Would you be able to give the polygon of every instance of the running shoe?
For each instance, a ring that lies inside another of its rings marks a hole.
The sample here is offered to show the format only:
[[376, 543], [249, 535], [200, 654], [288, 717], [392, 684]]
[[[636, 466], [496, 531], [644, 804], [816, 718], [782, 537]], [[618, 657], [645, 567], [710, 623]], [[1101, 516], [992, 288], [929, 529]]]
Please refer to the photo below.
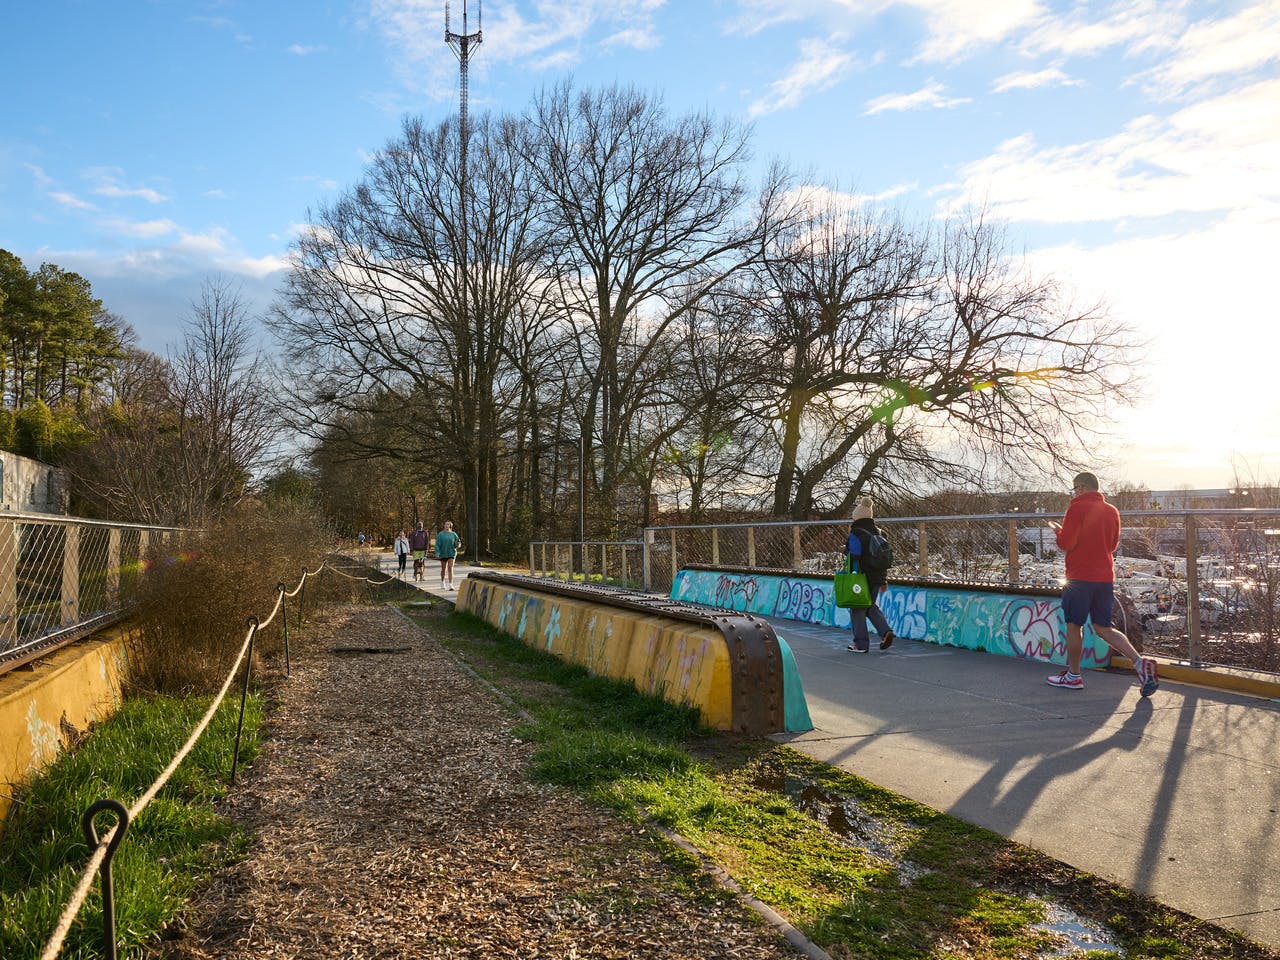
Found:
[[889, 649], [896, 637], [891, 630], [882, 637], [878, 648], [883, 651]]
[[1061, 673], [1049, 676], [1046, 681], [1051, 686], [1069, 689], [1084, 689], [1083, 676], [1069, 676], [1068, 670], [1063, 670]]
[[847, 651], [857, 654], [865, 654], [869, 652], [869, 640], [867, 647], [857, 646], [853, 644], [847, 646]]
[[1138, 661], [1136, 668], [1140, 684], [1140, 693], [1142, 697], [1149, 697], [1158, 689], [1159, 683], [1157, 663], [1154, 659], [1147, 657], [1141, 657]]

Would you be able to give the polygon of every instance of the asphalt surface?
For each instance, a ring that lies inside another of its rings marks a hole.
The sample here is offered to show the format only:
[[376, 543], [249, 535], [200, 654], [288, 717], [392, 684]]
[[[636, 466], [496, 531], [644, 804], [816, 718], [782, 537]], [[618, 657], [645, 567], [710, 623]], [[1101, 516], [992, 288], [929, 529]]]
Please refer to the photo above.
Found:
[[1211, 920], [1280, 948], [1280, 702], [1165, 681], [1150, 699], [1141, 699], [1133, 671], [1088, 671], [1085, 690], [1054, 689], [1043, 682], [1054, 669], [1040, 663], [899, 639], [888, 652], [857, 655], [847, 652], [848, 631], [773, 619], [795, 653], [815, 730], [774, 737], [812, 756], [927, 805], [989, 829], [1203, 919]]
[[[815, 729], [809, 733], [777, 735], [774, 739], [917, 801], [993, 831], [1203, 919], [1213, 921], [1280, 948], [1280, 702], [1163, 680], [1153, 697], [1141, 699], [1133, 671], [1087, 671], [1085, 690], [1052, 689], [1043, 681], [1055, 669], [1029, 661], [899, 639], [888, 652], [848, 653], [849, 631], [774, 619], [775, 630], [788, 641], [795, 655]], [[418, 587], [453, 601], [458, 594], [440, 590], [437, 562]], [[382, 570], [394, 573], [394, 559], [382, 554]], [[468, 568], [458, 565], [454, 583], [460, 584]]]

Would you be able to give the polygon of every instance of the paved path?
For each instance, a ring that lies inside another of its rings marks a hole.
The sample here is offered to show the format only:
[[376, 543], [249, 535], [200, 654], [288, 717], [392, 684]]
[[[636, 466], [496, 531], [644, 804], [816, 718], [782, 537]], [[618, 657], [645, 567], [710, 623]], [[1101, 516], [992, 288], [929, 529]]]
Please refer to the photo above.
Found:
[[[1236, 929], [1274, 947], [1280, 947], [1280, 703], [1165, 681], [1152, 699], [1140, 698], [1131, 672], [1089, 672], [1084, 691], [1055, 690], [1043, 683], [1051, 668], [1007, 657], [899, 640], [888, 653], [849, 654], [847, 631], [775, 619], [774, 626], [795, 652], [815, 730], [775, 738], [819, 759], [939, 810], [987, 828], [1198, 917]], [[440, 590], [438, 575], [414, 586], [454, 601], [456, 594]], [[395, 559], [383, 554], [381, 569], [394, 573]], [[455, 580], [459, 585], [468, 570], [458, 565]]]
[[1043, 683], [1051, 669], [1028, 661], [901, 640], [889, 652], [857, 656], [846, 651], [848, 631], [773, 620], [795, 652], [815, 730], [777, 738], [810, 755], [928, 805], [997, 832], [1085, 870], [1116, 881], [1191, 914], [1239, 930], [1274, 947], [1280, 945], [1280, 703], [1165, 681], [1150, 700], [1140, 698], [1131, 672], [1088, 672], [1084, 691], [1056, 690]]

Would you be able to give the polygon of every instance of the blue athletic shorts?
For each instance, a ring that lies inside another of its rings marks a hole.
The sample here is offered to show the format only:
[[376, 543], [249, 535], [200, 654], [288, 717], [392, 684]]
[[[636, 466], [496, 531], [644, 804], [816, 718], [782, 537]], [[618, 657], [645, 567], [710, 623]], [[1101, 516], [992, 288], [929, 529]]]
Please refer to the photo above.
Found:
[[1113, 582], [1068, 581], [1062, 593], [1061, 603], [1066, 623], [1083, 627], [1090, 617], [1094, 627], [1112, 627], [1112, 615], [1114, 603]]

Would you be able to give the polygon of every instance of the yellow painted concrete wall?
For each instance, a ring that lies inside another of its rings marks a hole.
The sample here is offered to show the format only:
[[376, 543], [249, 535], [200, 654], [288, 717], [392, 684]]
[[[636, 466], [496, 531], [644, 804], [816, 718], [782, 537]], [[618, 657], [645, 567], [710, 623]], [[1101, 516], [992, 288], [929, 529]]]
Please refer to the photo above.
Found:
[[699, 708], [704, 723], [716, 729], [732, 730], [732, 678], [728, 647], [722, 633], [714, 628], [534, 591], [468, 577], [463, 581], [456, 608], [472, 613], [528, 645], [585, 667], [592, 674], [633, 681], [640, 691]]
[[58, 756], [62, 749], [93, 722], [109, 717], [119, 706], [126, 661], [126, 644], [124, 631], [110, 631], [70, 646], [35, 664], [33, 670], [19, 669], [0, 676], [0, 820], [7, 813], [15, 786]]

